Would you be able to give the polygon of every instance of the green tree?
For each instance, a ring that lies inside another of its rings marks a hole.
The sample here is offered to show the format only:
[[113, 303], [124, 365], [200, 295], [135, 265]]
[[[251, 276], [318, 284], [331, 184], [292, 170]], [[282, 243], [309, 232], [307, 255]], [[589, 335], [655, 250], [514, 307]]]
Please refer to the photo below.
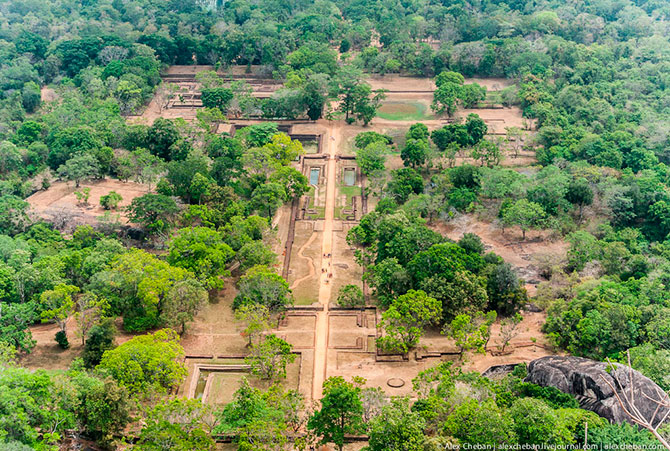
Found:
[[527, 300], [527, 295], [526, 291], [513, 268], [507, 263], [500, 263], [487, 270], [487, 292], [489, 299], [489, 308], [494, 308], [500, 315], [510, 315], [519, 309]]
[[420, 287], [427, 292], [430, 296], [435, 298], [442, 303], [443, 323], [451, 320], [457, 315], [469, 311], [474, 311], [485, 309], [488, 303], [488, 297], [486, 287], [486, 279], [470, 272], [461, 270], [456, 272], [452, 280], [450, 280], [439, 274], [435, 275], [423, 280]]
[[27, 214], [27, 210], [29, 206], [29, 203], [16, 196], [12, 195], [0, 195], [0, 231], [4, 234], [14, 235], [23, 231], [31, 222]]
[[401, 294], [406, 292], [411, 282], [410, 276], [407, 271], [399, 262], [397, 258], [392, 257], [385, 259], [369, 268], [369, 272], [365, 276], [366, 278], [375, 289], [375, 294], [379, 303], [383, 306], [389, 306], [395, 298]]
[[437, 300], [429, 296], [423, 291], [410, 290], [405, 294], [398, 297], [382, 315], [381, 327], [385, 330], [386, 335], [377, 339], [378, 345], [385, 350], [405, 353], [417, 345], [424, 331], [424, 327], [438, 322], [442, 315], [442, 306]]
[[232, 307], [236, 309], [245, 304], [261, 304], [267, 306], [271, 312], [275, 312], [282, 311], [288, 305], [292, 304], [292, 298], [288, 283], [284, 279], [269, 268], [262, 266], [254, 266], [247, 271], [240, 279], [238, 286], [239, 292], [235, 299]]
[[572, 442], [572, 437], [570, 433], [562, 422], [560, 422], [556, 414], [544, 401], [533, 398], [524, 398], [516, 400], [510, 410], [510, 414], [514, 421], [514, 429], [516, 432], [519, 443], [537, 445], [543, 444], [566, 445]]
[[304, 155], [305, 151], [300, 141], [291, 139], [286, 133], [276, 133], [271, 138], [270, 142], [265, 144], [263, 147], [268, 150], [271, 156], [280, 163], [280, 165], [285, 166], [298, 159], [299, 155]]
[[445, 71], [438, 74], [435, 78], [435, 83], [437, 87], [439, 87], [445, 84], [450, 83], [461, 85], [465, 83], [465, 78], [460, 73], [452, 71]]
[[197, 200], [200, 205], [203, 199], [211, 195], [211, 189], [214, 185], [214, 181], [208, 177], [204, 175], [197, 171], [193, 177], [190, 184], [189, 189], [189, 197], [193, 199], [193, 200]]
[[180, 335], [184, 334], [188, 323], [192, 322], [197, 314], [207, 303], [209, 298], [207, 291], [201, 282], [187, 277], [186, 279], [175, 282], [167, 292], [165, 297], [160, 318], [163, 325], [167, 326], [179, 331]]
[[460, 87], [461, 86], [451, 82], [447, 82], [439, 86], [438, 86], [433, 95], [433, 100], [431, 106], [432, 110], [437, 114], [447, 113], [451, 117], [455, 112], [457, 107], [457, 103]]
[[419, 413], [412, 409], [408, 398], [397, 398], [392, 400], [390, 404], [383, 407], [378, 415], [373, 418], [369, 425], [369, 443], [368, 450], [373, 451], [423, 451], [426, 438], [424, 434], [425, 422]]
[[301, 417], [298, 412], [302, 410], [302, 397], [295, 391], [282, 392], [278, 385], [274, 385], [268, 390], [264, 392], [250, 386], [245, 377], [240, 388], [235, 392], [233, 401], [225, 406], [219, 415], [220, 425], [216, 427], [216, 432], [235, 436], [240, 449], [267, 451], [282, 449], [287, 445], [289, 432], [298, 430], [302, 425]]
[[430, 136], [428, 128], [425, 124], [421, 123], [415, 123], [410, 126], [406, 134], [406, 141], [412, 139], [417, 140], [428, 141]]
[[471, 157], [475, 160], [479, 160], [482, 167], [485, 165], [490, 168], [499, 164], [502, 157], [498, 144], [489, 140], [483, 139], [473, 146], [471, 152]]
[[365, 306], [365, 300], [362, 289], [357, 285], [352, 284], [348, 284], [341, 287], [338, 293], [337, 301], [339, 306], [346, 308], [357, 308]]
[[393, 138], [387, 135], [381, 134], [377, 132], [373, 131], [366, 131], [357, 134], [354, 140], [354, 144], [357, 149], [364, 149], [370, 144], [374, 142], [381, 142], [389, 146], [393, 144]]
[[187, 374], [186, 368], [182, 361], [184, 351], [180, 344], [178, 335], [170, 329], [164, 329], [151, 334], [137, 336], [115, 348], [104, 353], [101, 361], [97, 368], [108, 373], [133, 394], [149, 394], [153, 392], [161, 393], [173, 391], [180, 385]]
[[100, 174], [100, 170], [98, 161], [93, 154], [85, 153], [81, 153], [71, 158], [58, 168], [58, 173], [61, 178], [64, 178], [75, 182], [75, 187], [79, 188], [81, 181], [99, 176]]
[[235, 138], [241, 140], [248, 147], [261, 147], [271, 142], [272, 141], [272, 137], [279, 133], [277, 123], [273, 122], [263, 122], [258, 124], [254, 124], [243, 128], [236, 132]]
[[277, 261], [277, 255], [266, 245], [261, 240], [247, 242], [243, 245], [236, 254], [235, 258], [240, 264], [240, 271], [243, 272], [254, 266], [260, 265], [267, 266], [274, 266]]
[[79, 190], [76, 190], [74, 193], [77, 199], [78, 204], [86, 206], [89, 205], [89, 201], [91, 190], [88, 186]]
[[168, 230], [175, 215], [179, 210], [177, 204], [171, 197], [160, 194], [147, 194], [134, 198], [131, 203], [127, 208], [128, 218], [131, 222], [142, 224], [151, 233], [160, 233]]
[[388, 184], [387, 189], [395, 201], [399, 204], [404, 204], [411, 194], [421, 194], [424, 189], [423, 177], [413, 168], [401, 168], [396, 170], [391, 171], [391, 179]]
[[473, 351], [479, 353], [485, 353], [487, 344], [490, 338], [490, 332], [491, 326], [497, 317], [496, 311], [490, 311], [485, 314], [482, 312], [477, 312], [472, 315], [466, 314], [457, 315], [445, 329], [444, 333], [454, 340], [459, 349], [459, 355], [462, 360], [465, 353], [469, 351]]
[[215, 442], [211, 435], [213, 413], [211, 407], [196, 399], [173, 399], [159, 404], [149, 411], [144, 421], [144, 426], [140, 433], [136, 449], [146, 451], [187, 451], [194, 450], [213, 451], [217, 448]]
[[23, 88], [21, 94], [22, 100], [22, 104], [27, 113], [33, 113], [40, 107], [41, 103], [41, 91], [39, 85], [36, 83], [31, 81], [26, 83]]
[[0, 142], [0, 174], [5, 175], [12, 171], [17, 170], [23, 166], [22, 156], [16, 145], [8, 141]]
[[464, 124], [456, 123], [449, 124], [443, 127], [432, 131], [431, 134], [431, 139], [440, 151], [445, 151], [451, 145], [455, 145], [456, 151], [463, 147], [470, 145], [470, 137], [467, 128]]
[[270, 312], [267, 306], [260, 304], [253, 304], [245, 304], [236, 309], [235, 314], [236, 320], [246, 323], [246, 326], [243, 333], [248, 339], [248, 346], [252, 345], [256, 339], [260, 337], [262, 333], [270, 328]]
[[461, 87], [458, 92], [458, 99], [462, 104], [464, 108], [475, 108], [482, 101], [486, 99], [486, 87], [475, 83], [470, 84], [466, 84]]
[[53, 377], [44, 370], [30, 371], [20, 367], [6, 366], [0, 370], [0, 385], [2, 392], [0, 399], [0, 432], [2, 448], [6, 442], [29, 445], [30, 449], [47, 449], [56, 446], [66, 430], [76, 428], [76, 417], [73, 407], [73, 398], [77, 395], [71, 390], [71, 386], [66, 379], [57, 384]]
[[37, 342], [32, 337], [29, 326], [35, 322], [34, 304], [30, 303], [19, 304], [0, 302], [0, 343], [5, 343], [20, 351], [26, 352], [30, 352]]
[[423, 139], [408, 139], [405, 145], [401, 151], [401, 157], [405, 166], [410, 166], [414, 168], [425, 165], [428, 158], [429, 148], [428, 141]]
[[651, 319], [646, 326], [646, 333], [649, 341], [659, 349], [668, 349], [670, 346], [670, 317], [668, 317], [668, 310], [665, 309]]
[[[653, 344], [649, 343], [644, 344], [631, 348], [629, 351], [631, 366], [655, 382], [664, 390], [670, 389], [670, 350], [655, 348]], [[627, 358], [622, 358], [619, 363], [628, 364]]]
[[535, 202], [531, 202], [526, 199], [520, 199], [510, 206], [505, 212], [503, 216], [503, 223], [507, 226], [511, 226], [515, 225], [519, 226], [522, 231], [522, 239], [525, 240], [526, 232], [527, 230], [541, 227], [544, 223], [545, 213], [541, 206]]
[[111, 444], [115, 436], [121, 433], [126, 426], [131, 420], [132, 405], [127, 390], [111, 378], [102, 378], [75, 370], [70, 373], [73, 384], [76, 388], [77, 401], [74, 407], [81, 430], [88, 436], [95, 439], [103, 444]]
[[363, 122], [363, 125], [367, 125], [375, 116], [378, 108], [385, 97], [385, 92], [382, 90], [373, 91], [369, 84], [365, 83], [357, 74], [347, 72], [343, 72], [337, 82], [338, 86], [335, 92], [340, 100], [339, 110], [345, 114], [345, 119], [347, 123], [352, 123], [357, 120]]
[[95, 274], [91, 281], [90, 290], [108, 299], [113, 311], [124, 316], [124, 328], [133, 331], [142, 331], [153, 327], [166, 325], [173, 326], [182, 325], [182, 319], [193, 315], [207, 299], [207, 294], [202, 285], [190, 271], [169, 264], [142, 250], [134, 249], [115, 258], [110, 265], [108, 270]]
[[[74, 313], [74, 308], [75, 304], [72, 295], [79, 292], [79, 288], [75, 286], [60, 283], [51, 290], [44, 291], [40, 296], [41, 318], [42, 322], [52, 322], [58, 325], [62, 336], [66, 336], [67, 319]], [[60, 346], [67, 348], [69, 345], [66, 337]]]
[[82, 357], [84, 364], [87, 368], [93, 368], [99, 364], [105, 351], [113, 349], [115, 345], [115, 338], [116, 328], [111, 319], [108, 318], [103, 320], [98, 324], [93, 325], [87, 334], [83, 353]]
[[361, 400], [361, 388], [357, 385], [346, 381], [341, 377], [330, 377], [324, 382], [323, 397], [320, 402], [320, 409], [313, 413], [306, 426], [321, 438], [320, 443], [334, 443], [342, 451], [344, 446], [345, 435], [362, 433], [366, 430], [362, 419], [363, 407]]
[[258, 186], [254, 190], [251, 199], [251, 204], [253, 209], [263, 215], [272, 218], [277, 209], [284, 203], [287, 197], [287, 193], [285, 187], [276, 182], [270, 182]]
[[223, 281], [220, 277], [230, 275], [226, 268], [236, 254], [225, 241], [224, 233], [205, 227], [192, 227], [177, 230], [169, 242], [167, 260], [171, 265], [189, 270], [193, 273], [205, 284], [208, 289], [219, 289], [223, 287]]
[[385, 167], [386, 154], [389, 152], [389, 148], [384, 142], [378, 141], [374, 141], [362, 148], [356, 149], [356, 163], [364, 175], [369, 176], [378, 171], [383, 171]]
[[85, 345], [86, 338], [90, 330], [103, 319], [109, 307], [107, 300], [99, 297], [92, 293], [85, 293], [76, 299], [76, 308], [77, 310], [74, 317], [78, 327], [77, 334], [82, 340], [82, 345]]
[[320, 74], [319, 73], [309, 75], [305, 83], [302, 84], [300, 93], [302, 101], [307, 110], [307, 116], [312, 120], [317, 120], [322, 117], [324, 106], [328, 98], [328, 84], [329, 80], [326, 74]]
[[484, 121], [479, 115], [472, 113], [467, 116], [465, 125], [470, 139], [470, 145], [475, 145], [479, 143], [486, 135], [488, 131], [488, 127]]
[[217, 108], [223, 112], [227, 111], [228, 106], [234, 97], [234, 93], [230, 88], [220, 87], [213, 88], [202, 89], [201, 94], [202, 103], [205, 108]]
[[299, 171], [292, 167], [286, 166], [282, 166], [273, 173], [270, 177], [270, 181], [278, 184], [284, 187], [286, 195], [285, 197], [285, 201], [291, 200], [302, 197], [309, 189], [309, 179]]
[[265, 335], [263, 340], [258, 343], [252, 343], [250, 353], [245, 359], [245, 363], [249, 365], [253, 374], [264, 380], [276, 381], [275, 380], [286, 378], [286, 366], [294, 361], [296, 356], [292, 351], [292, 346], [282, 339], [273, 334]]
[[175, 124], [172, 120], [158, 117], [147, 131], [146, 136], [146, 140], [147, 146], [151, 153], [161, 158], [166, 161], [170, 161], [172, 157], [171, 147], [180, 139], [180, 134]]
[[444, 426], [446, 432], [452, 435], [464, 444], [498, 446], [502, 444], [516, 444], [516, 435], [514, 431], [514, 422], [507, 412], [497, 406], [493, 398], [489, 398], [480, 403], [475, 399], [469, 399], [456, 407], [454, 411], [448, 418]]
[[571, 204], [579, 206], [579, 217], [582, 218], [582, 211], [584, 206], [587, 206], [592, 204], [594, 196], [593, 192], [587, 180], [583, 178], [579, 178], [572, 181], [568, 186], [565, 197]]

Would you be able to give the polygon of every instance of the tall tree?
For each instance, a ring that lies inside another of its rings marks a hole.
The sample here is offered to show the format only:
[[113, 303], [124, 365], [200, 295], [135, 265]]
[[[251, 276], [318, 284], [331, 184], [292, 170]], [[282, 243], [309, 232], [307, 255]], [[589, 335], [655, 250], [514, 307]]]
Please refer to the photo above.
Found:
[[515, 225], [519, 226], [522, 231], [522, 239], [525, 239], [526, 235], [526, 231], [532, 228], [539, 228], [544, 224], [545, 213], [541, 206], [535, 202], [531, 202], [526, 199], [521, 199], [517, 201], [506, 210], [503, 216], [503, 221], [504, 225], [511, 226]]
[[357, 382], [353, 383], [347, 382], [341, 377], [330, 377], [324, 383], [323, 391], [324, 395], [320, 402], [320, 409], [315, 412], [308, 421], [308, 428], [321, 438], [321, 444], [334, 443], [342, 451], [344, 446], [345, 435], [352, 434], [359, 434], [365, 431], [365, 426], [362, 419], [363, 407], [361, 400], [361, 389]]
[[442, 315], [442, 307], [440, 302], [420, 290], [410, 290], [405, 294], [398, 297], [391, 305], [387, 311], [382, 314], [381, 326], [387, 334], [377, 339], [377, 344], [384, 350], [406, 353], [417, 344], [424, 331], [424, 327], [438, 322]]
[[100, 176], [100, 170], [98, 160], [91, 154], [87, 153], [83, 153], [74, 156], [58, 168], [58, 173], [60, 177], [76, 182], [74, 187], [79, 188], [81, 182], [84, 180]]
[[164, 329], [151, 334], [137, 336], [115, 348], [105, 352], [100, 363], [97, 368], [109, 374], [132, 393], [149, 395], [153, 392], [163, 393], [173, 391], [180, 385], [187, 374], [186, 367], [182, 362], [184, 351], [180, 344], [178, 335], [170, 329]]
[[418, 412], [413, 411], [408, 398], [397, 398], [392, 400], [390, 404], [382, 407], [380, 413], [373, 418], [369, 426], [369, 451], [423, 451], [426, 438], [424, 434], [425, 421]]
[[150, 233], [160, 233], [170, 229], [172, 220], [179, 209], [175, 201], [171, 197], [160, 194], [150, 194], [152, 193], [134, 198], [131, 203], [127, 208], [128, 214], [128, 219], [132, 222], [139, 223], [146, 227]]
[[51, 290], [44, 291], [40, 296], [40, 305], [42, 309], [41, 316], [42, 322], [52, 322], [57, 324], [60, 330], [56, 335], [56, 339], [63, 348], [69, 347], [66, 333], [67, 320], [74, 312], [74, 302], [72, 295], [79, 292], [79, 288], [75, 286], [60, 283]]
[[170, 241], [167, 260], [171, 265], [189, 270], [195, 274], [205, 284], [208, 289], [219, 289], [224, 286], [221, 277], [229, 274], [225, 267], [232, 261], [235, 254], [231, 247], [224, 241], [224, 234], [215, 230], [205, 227], [193, 227], [176, 230]]
[[245, 362], [250, 366], [252, 374], [257, 376], [264, 380], [273, 381], [286, 378], [286, 369], [287, 365], [295, 361], [296, 356], [292, 351], [292, 346], [284, 340], [273, 334], [270, 334], [263, 337], [261, 341], [257, 343], [252, 343], [249, 357], [245, 357]]
[[247, 271], [240, 279], [238, 286], [239, 292], [235, 299], [233, 306], [235, 309], [245, 304], [261, 304], [267, 306], [271, 312], [275, 312], [282, 311], [285, 307], [293, 302], [290, 290], [287, 281], [269, 268], [262, 266], [254, 266]]

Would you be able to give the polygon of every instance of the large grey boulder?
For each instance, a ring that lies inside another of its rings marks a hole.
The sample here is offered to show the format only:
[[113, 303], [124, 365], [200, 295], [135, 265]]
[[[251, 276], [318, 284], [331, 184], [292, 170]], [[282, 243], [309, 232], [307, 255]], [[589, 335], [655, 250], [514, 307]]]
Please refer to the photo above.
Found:
[[625, 422], [634, 423], [625, 411], [616, 395], [620, 398], [627, 410], [631, 411], [630, 401], [641, 415], [655, 426], [668, 414], [668, 408], [653, 401], [665, 398], [665, 403], [669, 402], [667, 396], [660, 387], [648, 378], [624, 365], [614, 364], [613, 368], [610, 364], [573, 356], [549, 356], [532, 361], [528, 366], [528, 375], [525, 381], [544, 386], [551, 386], [576, 397], [582, 408], [592, 411], [613, 422], [620, 423]]

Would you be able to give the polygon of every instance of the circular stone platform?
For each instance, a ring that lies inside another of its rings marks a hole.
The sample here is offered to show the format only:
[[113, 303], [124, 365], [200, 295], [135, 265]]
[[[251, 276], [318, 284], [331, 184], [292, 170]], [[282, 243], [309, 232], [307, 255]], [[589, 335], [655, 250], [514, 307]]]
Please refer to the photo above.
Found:
[[392, 378], [387, 381], [387, 385], [393, 388], [400, 388], [404, 386], [406, 382], [402, 379], [398, 378]]

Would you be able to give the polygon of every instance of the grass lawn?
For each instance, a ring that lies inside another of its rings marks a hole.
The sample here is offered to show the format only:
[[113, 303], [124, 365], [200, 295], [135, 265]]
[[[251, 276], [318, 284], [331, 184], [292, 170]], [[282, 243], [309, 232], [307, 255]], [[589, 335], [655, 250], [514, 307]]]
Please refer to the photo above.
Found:
[[390, 120], [414, 120], [418, 121], [433, 118], [434, 116], [424, 103], [412, 101], [389, 101], [382, 104], [378, 109], [377, 116], [383, 119]]
[[358, 186], [350, 186], [340, 185], [339, 188], [339, 192], [342, 194], [346, 195], [348, 200], [347, 204], [351, 204], [350, 200], [351, 200], [352, 197], [361, 195], [361, 188]]
[[317, 301], [318, 300], [310, 297], [296, 297], [298, 296], [294, 297], [294, 305], [300, 305], [304, 306], [306, 305], [310, 305]]

